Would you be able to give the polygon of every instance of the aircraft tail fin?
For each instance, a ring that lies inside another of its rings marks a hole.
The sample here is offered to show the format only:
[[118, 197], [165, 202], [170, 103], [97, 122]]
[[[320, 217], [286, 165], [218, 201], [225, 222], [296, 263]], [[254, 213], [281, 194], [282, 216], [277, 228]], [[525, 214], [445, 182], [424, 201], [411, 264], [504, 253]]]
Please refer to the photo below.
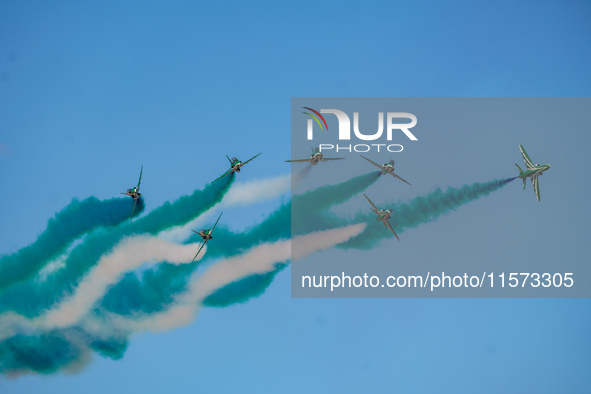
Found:
[[231, 165], [232, 163], [232, 162], [230, 158], [226, 155], [227, 158], [230, 163]]
[[516, 162], [515, 164], [520, 172], [521, 174], [523, 171]]
[[523, 178], [523, 190], [525, 190], [526, 186], [526, 182], [527, 178]]

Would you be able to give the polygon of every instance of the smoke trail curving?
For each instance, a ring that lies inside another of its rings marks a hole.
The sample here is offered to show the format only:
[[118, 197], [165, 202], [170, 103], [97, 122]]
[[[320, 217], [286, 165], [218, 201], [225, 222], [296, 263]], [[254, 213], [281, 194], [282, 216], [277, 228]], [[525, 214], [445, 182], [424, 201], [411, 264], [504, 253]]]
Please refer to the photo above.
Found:
[[[0, 291], [19, 282], [29, 279], [38, 273], [41, 268], [49, 261], [65, 251], [70, 244], [81, 236], [96, 228], [114, 226], [129, 219], [133, 204], [133, 200], [126, 198], [116, 198], [102, 201], [94, 197], [90, 197], [82, 201], [75, 199], [48, 221], [47, 227], [32, 244], [12, 254], [0, 258]], [[135, 216], [139, 215], [143, 210], [145, 206], [141, 197], [136, 205]]]
[[[298, 217], [307, 224], [296, 233], [301, 234], [337, 227], [314, 227], [309, 224], [320, 211], [347, 200], [373, 184], [380, 176], [380, 172], [371, 172], [337, 184], [325, 186], [293, 197], [292, 201], [285, 203], [259, 224], [239, 233], [230, 231], [221, 224], [215, 229], [215, 241], [208, 243], [208, 257], [225, 256], [234, 256], [259, 244], [274, 241], [291, 236], [292, 204], [299, 206], [302, 211], [298, 212]], [[162, 264], [154, 270], [145, 271], [141, 279], [132, 274], [126, 275], [123, 280], [109, 291], [102, 301], [102, 306], [108, 311], [124, 315], [139, 312], [151, 313], [159, 311], [172, 301], [172, 296], [184, 291], [186, 284], [199, 262], [180, 266]], [[285, 265], [279, 265], [273, 272], [252, 276], [229, 286], [235, 288], [243, 288], [247, 298], [252, 298], [250, 289], [254, 286], [259, 288], [261, 292], [269, 285], [274, 277]], [[186, 242], [199, 242], [199, 236], [194, 234]], [[206, 303], [220, 305], [220, 301], [214, 301], [215, 296]], [[231, 290], [232, 300], [239, 291]], [[260, 191], [252, 192], [260, 196]]]
[[73, 292], [83, 276], [97, 263], [102, 255], [110, 251], [122, 238], [131, 235], [146, 234], [155, 234], [169, 227], [186, 223], [209, 209], [221, 200], [234, 180], [233, 173], [217, 182], [208, 185], [202, 190], [198, 190], [189, 196], [184, 196], [172, 203], [166, 203], [143, 217], [129, 224], [117, 227], [109, 230], [99, 229], [88, 235], [84, 241], [73, 249], [67, 258], [65, 264], [67, 268], [52, 273], [41, 283], [30, 281], [23, 282], [9, 288], [0, 297], [0, 312], [11, 311], [29, 317], [37, 316], [41, 311], [48, 308]]
[[[464, 186], [458, 189], [450, 188], [444, 193], [439, 189], [424, 197], [417, 197], [409, 203], [395, 205], [390, 222], [397, 232], [429, 222], [453, 210], [466, 203], [487, 195], [501, 188], [515, 178], [506, 179]], [[349, 248], [368, 249], [384, 238], [392, 236], [389, 231], [385, 231], [382, 223], [376, 221], [373, 213], [360, 213], [353, 219], [342, 219], [330, 214], [325, 210], [321, 211], [314, 211], [313, 207], [305, 204], [300, 206], [300, 210], [294, 212], [293, 217], [301, 219], [292, 225], [295, 234], [318, 229], [333, 228], [353, 223], [369, 223], [362, 233], [346, 242], [336, 245], [341, 248]], [[206, 306], [221, 307], [245, 301], [264, 292], [274, 278], [287, 265], [278, 265], [274, 271], [249, 276], [236, 281], [222, 288], [205, 298], [203, 304]]]
[[[292, 258], [299, 259], [318, 251], [325, 250], [337, 244], [341, 243], [362, 232], [366, 226], [362, 223], [335, 229], [320, 231], [296, 237], [292, 240], [280, 240], [273, 243], [266, 243], [253, 247], [243, 254], [220, 261], [210, 267], [196, 280], [192, 282], [186, 292], [179, 296], [169, 308], [162, 312], [151, 315], [139, 320], [119, 319], [114, 326], [134, 331], [148, 330], [157, 331], [162, 331], [186, 325], [193, 321], [203, 300], [212, 293], [242, 278], [257, 274], [262, 274], [276, 270], [278, 265], [284, 265]], [[292, 256], [292, 250], [296, 252]]]
[[[110, 228], [95, 227], [68, 255], [63, 268], [43, 276], [30, 277], [4, 289], [0, 297], [0, 374], [32, 373], [48, 373], [79, 368], [89, 361], [94, 353], [115, 359], [123, 357], [130, 335], [141, 330], [164, 330], [190, 323], [201, 307], [208, 306], [223, 306], [245, 301], [265, 291], [277, 273], [289, 264], [290, 252], [302, 251], [309, 253], [336, 245], [368, 249], [378, 239], [388, 235], [372, 213], [365, 211], [352, 219], [340, 219], [327, 211], [331, 206], [345, 201], [370, 185], [379, 177], [379, 173], [372, 173], [296, 196], [291, 201], [284, 204], [261, 223], [237, 234], [220, 225], [205, 257], [222, 257], [222, 261], [214, 262], [195, 282], [189, 280], [201, 262], [189, 263], [196, 248], [196, 244], [177, 244], [163, 241], [152, 236], [173, 226], [183, 225], [209, 210], [223, 199], [234, 178], [233, 174], [188, 196], [164, 205], [132, 223]], [[435, 192], [403, 204], [396, 204], [391, 224], [398, 232], [428, 222], [461, 206], [501, 188], [513, 179], [506, 179]], [[140, 277], [130, 272], [120, 280], [122, 274], [141, 265], [145, 261], [167, 261], [147, 270]], [[71, 244], [71, 240], [62, 242], [62, 252]], [[254, 202], [262, 195], [253, 190]], [[292, 209], [297, 219], [291, 223]], [[301, 246], [295, 245], [299, 239], [305, 241]], [[293, 226], [293, 244], [288, 240], [292, 235]]]

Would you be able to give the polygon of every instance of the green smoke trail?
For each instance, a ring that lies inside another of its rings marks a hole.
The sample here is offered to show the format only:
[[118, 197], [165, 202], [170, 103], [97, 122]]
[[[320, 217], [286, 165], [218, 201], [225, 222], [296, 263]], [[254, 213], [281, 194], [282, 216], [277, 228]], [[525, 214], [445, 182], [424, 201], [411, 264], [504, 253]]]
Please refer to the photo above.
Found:
[[[90, 197], [82, 201], [75, 199], [48, 221], [47, 227], [32, 244], [19, 250], [15, 253], [0, 258], [0, 291], [7, 287], [28, 279], [37, 274], [46, 263], [63, 253], [72, 242], [92, 230], [101, 227], [109, 228], [129, 219], [133, 204], [133, 200], [128, 198], [116, 198], [102, 201], [94, 197]], [[139, 198], [134, 216], [140, 215], [145, 206], [143, 200]]]
[[73, 248], [66, 260], [65, 265], [68, 269], [61, 269], [49, 275], [46, 280], [40, 283], [29, 281], [22, 282], [7, 289], [0, 297], [0, 312], [13, 311], [28, 317], [35, 317], [40, 311], [49, 307], [59, 300], [71, 294], [75, 289], [79, 281], [98, 261], [102, 255], [108, 252], [126, 236], [148, 233], [155, 234], [173, 226], [185, 224], [209, 209], [221, 200], [231, 185], [235, 177], [231, 174], [217, 182], [206, 186], [203, 190], [196, 190], [191, 196], [183, 196], [173, 203], [166, 203], [143, 217], [129, 224], [125, 224], [109, 230], [98, 229], [93, 232], [80, 244]]
[[263, 293], [269, 287], [276, 275], [289, 265], [286, 263], [278, 263], [273, 271], [267, 273], [250, 275], [227, 285], [211, 294], [204, 299], [203, 305], [210, 307], [224, 307], [238, 303], [242, 303], [246, 302], [252, 298], [257, 297]]
[[[408, 203], [395, 204], [386, 204], [394, 206], [391, 216], [390, 223], [398, 234], [407, 229], [413, 228], [436, 219], [442, 215], [446, 214], [471, 201], [478, 199], [500, 189], [515, 178], [506, 179], [468, 185], [458, 188], [450, 188], [444, 192], [439, 188], [426, 196], [417, 197]], [[370, 222], [364, 232], [339, 246], [344, 248], [369, 249], [381, 239], [392, 236], [389, 231], [385, 231], [383, 224], [375, 220], [376, 215], [372, 212], [358, 214], [352, 222]], [[325, 220], [334, 225], [343, 221], [337, 218], [325, 216]]]
[[34, 372], [42, 374], [50, 374], [66, 368], [76, 369], [83, 365], [91, 360], [90, 353], [93, 351], [112, 359], [120, 359], [126, 350], [128, 339], [126, 333], [110, 333], [108, 339], [90, 333], [78, 327], [51, 330], [46, 332], [19, 334], [0, 342], [0, 373], [12, 375]]
[[[380, 176], [380, 172], [371, 172], [334, 185], [327, 185], [302, 194], [293, 196], [292, 201], [285, 203], [259, 224], [239, 233], [233, 232], [220, 225], [215, 229], [214, 240], [208, 243], [206, 258], [223, 256], [230, 257], [259, 244], [291, 237], [292, 206], [297, 206], [305, 210], [305, 214], [298, 215], [305, 218], [313, 218], [320, 212], [336, 204], [344, 202], [373, 184]], [[174, 300], [174, 297], [185, 289], [189, 278], [201, 261], [185, 265], [161, 264], [153, 269], [144, 271], [141, 278], [132, 273], [128, 274], [105, 295], [100, 305], [108, 311], [123, 315], [127, 315], [136, 312], [152, 313], [161, 310]], [[231, 290], [223, 289], [208, 298], [212, 305], [217, 304], [232, 303], [232, 294], [242, 301], [251, 298], [253, 291], [263, 292], [273, 279], [274, 275], [262, 275], [253, 279], [245, 279], [249, 284], [236, 284]], [[194, 234], [186, 243], [198, 242], [201, 238]]]

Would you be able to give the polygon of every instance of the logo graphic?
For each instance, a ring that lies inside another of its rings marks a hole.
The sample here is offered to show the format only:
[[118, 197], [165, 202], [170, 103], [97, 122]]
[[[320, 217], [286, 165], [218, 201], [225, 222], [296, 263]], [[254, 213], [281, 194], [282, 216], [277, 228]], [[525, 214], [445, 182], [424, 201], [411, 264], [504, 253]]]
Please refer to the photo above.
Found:
[[[303, 107], [303, 108], [313, 112], [321, 118], [323, 122], [326, 127], [327, 132], [328, 131], [328, 127], [326, 122], [324, 118], [320, 113], [313, 109], [308, 107]], [[302, 112], [312, 117], [318, 123], [322, 131], [322, 125], [316, 116], [313, 115], [307, 112]]]
[[[417, 123], [417, 117], [413, 114], [405, 112], [388, 112], [384, 118], [384, 112], [378, 112], [378, 130], [374, 133], [365, 134], [360, 131], [359, 124], [359, 112], [353, 112], [353, 131], [355, 139], [366, 141], [375, 141], [381, 139], [385, 131], [387, 141], [392, 141], [395, 132], [400, 131], [413, 142], [418, 140], [415, 136], [409, 129], [413, 128]], [[351, 121], [349, 117], [345, 112], [335, 109], [320, 109], [320, 112], [308, 107], [301, 107], [311, 112], [302, 112], [311, 117], [307, 121], [307, 140], [313, 140], [314, 119], [323, 131], [323, 123], [328, 131], [328, 126], [326, 121], [322, 114], [332, 114], [336, 116], [338, 123], [338, 139], [341, 141], [351, 140]], [[357, 145], [337, 146], [335, 151], [344, 150], [359, 152], [367, 152], [375, 147], [379, 153], [381, 147], [386, 147], [389, 152], [402, 152], [403, 146], [399, 144], [370, 144], [355, 144]], [[336, 147], [330, 144], [320, 144], [320, 150], [333, 149]], [[411, 121], [406, 123], [396, 123], [395, 119], [406, 119]]]

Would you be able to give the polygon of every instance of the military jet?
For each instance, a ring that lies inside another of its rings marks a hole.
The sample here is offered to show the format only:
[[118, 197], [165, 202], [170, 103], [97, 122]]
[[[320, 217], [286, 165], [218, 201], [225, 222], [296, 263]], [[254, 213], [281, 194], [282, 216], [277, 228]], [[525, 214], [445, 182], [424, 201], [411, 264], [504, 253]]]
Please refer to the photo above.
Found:
[[229, 170], [228, 170], [222, 175], [210, 183], [213, 183], [218, 180], [233, 172], [235, 172], [239, 173], [241, 169], [241, 167], [260, 155], [262, 152], [244, 162], [241, 161], [234, 157], [231, 159], [226, 155], [229, 161], [231, 166]]
[[363, 158], [381, 169], [382, 175], [388, 174], [388, 173], [406, 183], [410, 185], [412, 185], [410, 183], [405, 180], [394, 173], [394, 160], [391, 159], [391, 160], [383, 165], [380, 165], [376, 163], [361, 155], [359, 155]]
[[381, 221], [382, 221], [385, 227], [391, 231], [395, 235], [398, 240], [400, 240], [399, 238], [393, 229], [389, 222], [389, 220], [393, 211], [393, 209], [383, 209], [379, 210], [365, 194], [363, 194], [371, 205], [371, 210], [378, 215], [376, 219], [376, 220]]
[[143, 170], [143, 165], [141, 168], [140, 175], [139, 177], [137, 186], [127, 190], [125, 193], [120, 193], [130, 196], [133, 200], [133, 206], [130, 219], [130, 223], [131, 223], [135, 209], [137, 201], [141, 195], [141, 193], [139, 192], [142, 174]]
[[326, 161], [341, 160], [345, 158], [324, 158], [319, 148], [312, 148], [312, 153], [310, 158], [308, 159], [288, 160], [285, 162], [310, 162], [311, 165], [316, 165], [321, 161]]
[[529, 177], [531, 180], [532, 185], [538, 201], [540, 201], [540, 196], [538, 180], [538, 176], [542, 175], [544, 171], [548, 170], [551, 166], [549, 164], [543, 165], [538, 164], [534, 165], [532, 161], [527, 154], [522, 145], [519, 145], [520, 150], [524, 160], [527, 170], [523, 171], [515, 162], [515, 164], [520, 171], [519, 178], [523, 179], [523, 189], [525, 190], [526, 183], [526, 179]]
[[203, 229], [198, 232], [193, 230], [192, 231], [200, 236], [201, 236], [202, 240], [201, 246], [199, 248], [195, 256], [192, 261], [193, 262], [194, 262], [200, 252], [207, 242], [213, 238], [212, 235], [211, 235], [223, 213], [222, 211], [219, 216], [214, 225], [211, 229]]

